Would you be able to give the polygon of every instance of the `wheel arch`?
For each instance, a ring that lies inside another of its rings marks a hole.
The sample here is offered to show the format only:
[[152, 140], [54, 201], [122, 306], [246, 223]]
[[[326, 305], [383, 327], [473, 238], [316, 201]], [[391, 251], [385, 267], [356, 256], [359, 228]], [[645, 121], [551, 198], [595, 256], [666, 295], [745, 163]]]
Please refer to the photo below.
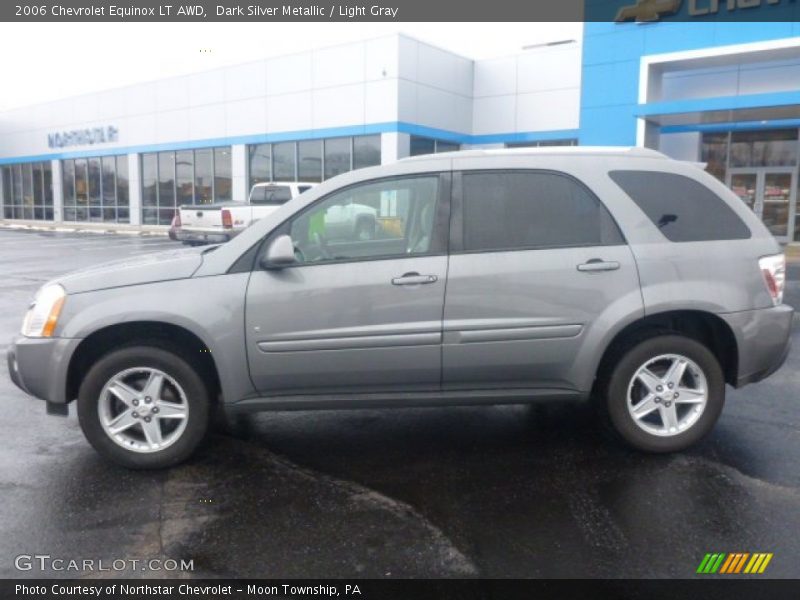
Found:
[[645, 316], [630, 323], [617, 332], [606, 347], [595, 371], [594, 387], [603, 381], [603, 373], [609, 372], [613, 364], [626, 349], [637, 342], [661, 333], [671, 333], [684, 335], [699, 342], [708, 347], [720, 363], [726, 383], [736, 386], [739, 366], [738, 344], [734, 333], [728, 324], [720, 316], [701, 310], [672, 310]]
[[184, 327], [167, 322], [152, 320], [141, 320], [105, 326], [93, 332], [82, 340], [70, 358], [65, 385], [65, 398], [68, 403], [76, 398], [83, 378], [94, 363], [111, 350], [140, 343], [158, 344], [176, 352], [198, 368], [199, 373], [208, 387], [210, 396], [215, 402], [222, 391], [218, 368], [211, 351], [205, 342], [195, 333]]

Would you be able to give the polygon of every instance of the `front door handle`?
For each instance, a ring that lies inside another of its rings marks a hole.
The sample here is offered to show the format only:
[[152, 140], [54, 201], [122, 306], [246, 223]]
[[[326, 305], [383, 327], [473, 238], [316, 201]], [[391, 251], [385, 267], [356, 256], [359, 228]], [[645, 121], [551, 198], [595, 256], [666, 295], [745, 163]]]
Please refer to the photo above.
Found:
[[421, 275], [416, 272], [409, 272], [399, 277], [393, 278], [391, 281], [393, 285], [413, 285], [430, 284], [435, 283], [439, 278], [435, 275]]
[[618, 270], [620, 267], [620, 263], [615, 261], [605, 261], [598, 258], [594, 258], [582, 264], [577, 265], [577, 270], [584, 272], [594, 272]]

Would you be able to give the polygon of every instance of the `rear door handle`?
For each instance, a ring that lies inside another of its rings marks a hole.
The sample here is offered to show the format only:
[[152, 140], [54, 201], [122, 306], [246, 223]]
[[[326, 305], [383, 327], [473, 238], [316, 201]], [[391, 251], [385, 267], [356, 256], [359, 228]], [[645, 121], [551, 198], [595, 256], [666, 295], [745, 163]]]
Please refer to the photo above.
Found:
[[393, 285], [418, 285], [435, 283], [439, 278], [435, 275], [421, 275], [416, 272], [411, 272], [392, 279], [391, 281]]
[[577, 270], [584, 272], [594, 272], [618, 270], [620, 267], [620, 263], [615, 261], [605, 261], [596, 257], [595, 259], [591, 259], [585, 263], [577, 265]]

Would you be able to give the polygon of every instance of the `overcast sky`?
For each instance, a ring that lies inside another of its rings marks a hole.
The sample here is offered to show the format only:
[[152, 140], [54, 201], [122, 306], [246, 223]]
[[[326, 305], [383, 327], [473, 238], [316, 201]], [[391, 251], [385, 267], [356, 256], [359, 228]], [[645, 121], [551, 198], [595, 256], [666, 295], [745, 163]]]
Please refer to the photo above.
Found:
[[471, 58], [484, 58], [517, 53], [525, 46], [567, 39], [581, 39], [582, 23], [194, 23], [13, 23], [0, 23], [0, 111], [20, 106], [228, 65], [397, 32], [404, 33]]

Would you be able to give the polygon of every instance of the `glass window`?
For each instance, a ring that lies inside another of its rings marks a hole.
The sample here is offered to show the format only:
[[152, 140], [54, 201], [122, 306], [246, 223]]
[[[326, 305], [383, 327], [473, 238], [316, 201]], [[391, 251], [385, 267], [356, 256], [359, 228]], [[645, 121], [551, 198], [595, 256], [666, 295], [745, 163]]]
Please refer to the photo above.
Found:
[[324, 141], [324, 178], [327, 179], [351, 170], [351, 138], [348, 137], [344, 138], [338, 138], [328, 139]]
[[272, 148], [273, 164], [273, 177], [274, 181], [296, 181], [296, 176], [295, 172], [296, 166], [295, 150], [296, 146], [295, 142], [286, 142], [284, 143], [273, 144]]
[[188, 150], [186, 151], [178, 151], [175, 155], [177, 194], [177, 205], [188, 205], [194, 203], [194, 158], [193, 151]]
[[[32, 169], [32, 163], [24, 163], [22, 167], [23, 195], [23, 204], [27, 207], [32, 207], [34, 203], [33, 194]], [[31, 218], [32, 218], [32, 211], [31, 214]]]
[[44, 202], [44, 206], [53, 207], [52, 171], [52, 166], [51, 162], [47, 161], [42, 163], [43, 167]]
[[175, 152], [160, 152], [158, 155], [158, 175], [159, 179], [158, 192], [158, 202], [159, 208], [175, 208]]
[[17, 206], [23, 206], [23, 192], [22, 169], [22, 164], [17, 164], [13, 166], [13, 204]]
[[460, 150], [460, 144], [445, 141], [441, 141], [437, 140], [436, 145], [436, 153], [452, 152]]
[[765, 166], [793, 166], [797, 164], [797, 146], [798, 134], [797, 129], [787, 129], [785, 130], [766, 130], [735, 132], [731, 133], [730, 156], [730, 167]]
[[195, 151], [194, 161], [195, 165], [195, 204], [209, 204], [213, 202], [213, 177], [212, 154], [211, 149], [201, 149]]
[[268, 182], [272, 180], [271, 157], [271, 144], [248, 145], [249, 175], [249, 186], [251, 189], [254, 184], [262, 182]]
[[555, 173], [511, 172], [480, 172], [464, 174], [463, 181], [464, 248], [468, 251], [479, 251], [610, 245], [622, 243], [622, 237], [608, 212], [598, 199], [583, 186], [572, 179]]
[[[129, 207], [129, 186], [128, 163], [128, 158], [126, 155], [116, 156], [116, 173], [117, 195], [118, 217], [122, 221], [122, 207]], [[127, 210], [125, 213], [125, 222], [127, 222]]]
[[422, 176], [380, 181], [358, 185], [333, 194], [305, 211], [291, 222], [290, 234], [298, 250], [298, 260], [302, 263], [316, 263], [337, 260], [352, 260], [424, 254], [432, 250], [433, 229], [438, 188], [438, 176]]
[[2, 189], [3, 207], [3, 218], [9, 219], [13, 218], [13, 213], [12, 194], [11, 190], [12, 184], [11, 177], [12, 179], [11, 170], [9, 167], [2, 167], [1, 172], [2, 170], [3, 185]]
[[32, 163], [33, 174], [32, 178], [33, 188], [33, 200], [35, 205], [43, 205], [44, 201], [43, 196], [43, 184], [42, 163]]
[[703, 134], [701, 144], [701, 161], [707, 163], [706, 170], [711, 174], [721, 181], [725, 181], [727, 166], [729, 133], [726, 132], [722, 133], [711, 133]]
[[158, 171], [157, 164], [157, 155], [152, 152], [147, 154], [143, 154], [141, 159], [142, 163], [142, 203], [143, 207], [156, 207], [158, 203], [157, 186]]
[[232, 197], [232, 172], [231, 147], [214, 148], [214, 202], [221, 202], [230, 201]]
[[643, 171], [613, 171], [609, 175], [638, 206], [669, 241], [678, 242], [741, 239], [749, 238], [751, 234], [748, 228], [725, 201], [699, 182], [684, 176], [670, 173]]
[[380, 135], [372, 135], [368, 136], [359, 136], [353, 138], [353, 169], [363, 168], [366, 167], [380, 165], [381, 161], [381, 139]]
[[66, 160], [62, 162], [62, 174], [64, 202], [64, 206], [74, 206], [76, 202], [75, 197], [74, 177], [75, 175], [74, 160]]
[[101, 202], [101, 177], [100, 158], [90, 158], [88, 161], [88, 179], [89, 201], [90, 205], [99, 206]]
[[102, 157], [102, 178], [103, 200], [103, 205], [113, 207], [116, 205], [116, 182], [115, 180], [116, 164], [114, 156]]
[[158, 224], [158, 210], [154, 208], [143, 208], [142, 211], [142, 223], [146, 225], [154, 225]]
[[428, 138], [417, 136], [411, 136], [410, 141], [410, 155], [415, 156], [435, 153], [435, 140]]
[[319, 140], [303, 141], [298, 142], [298, 181], [319, 182], [322, 180], [322, 142]]

